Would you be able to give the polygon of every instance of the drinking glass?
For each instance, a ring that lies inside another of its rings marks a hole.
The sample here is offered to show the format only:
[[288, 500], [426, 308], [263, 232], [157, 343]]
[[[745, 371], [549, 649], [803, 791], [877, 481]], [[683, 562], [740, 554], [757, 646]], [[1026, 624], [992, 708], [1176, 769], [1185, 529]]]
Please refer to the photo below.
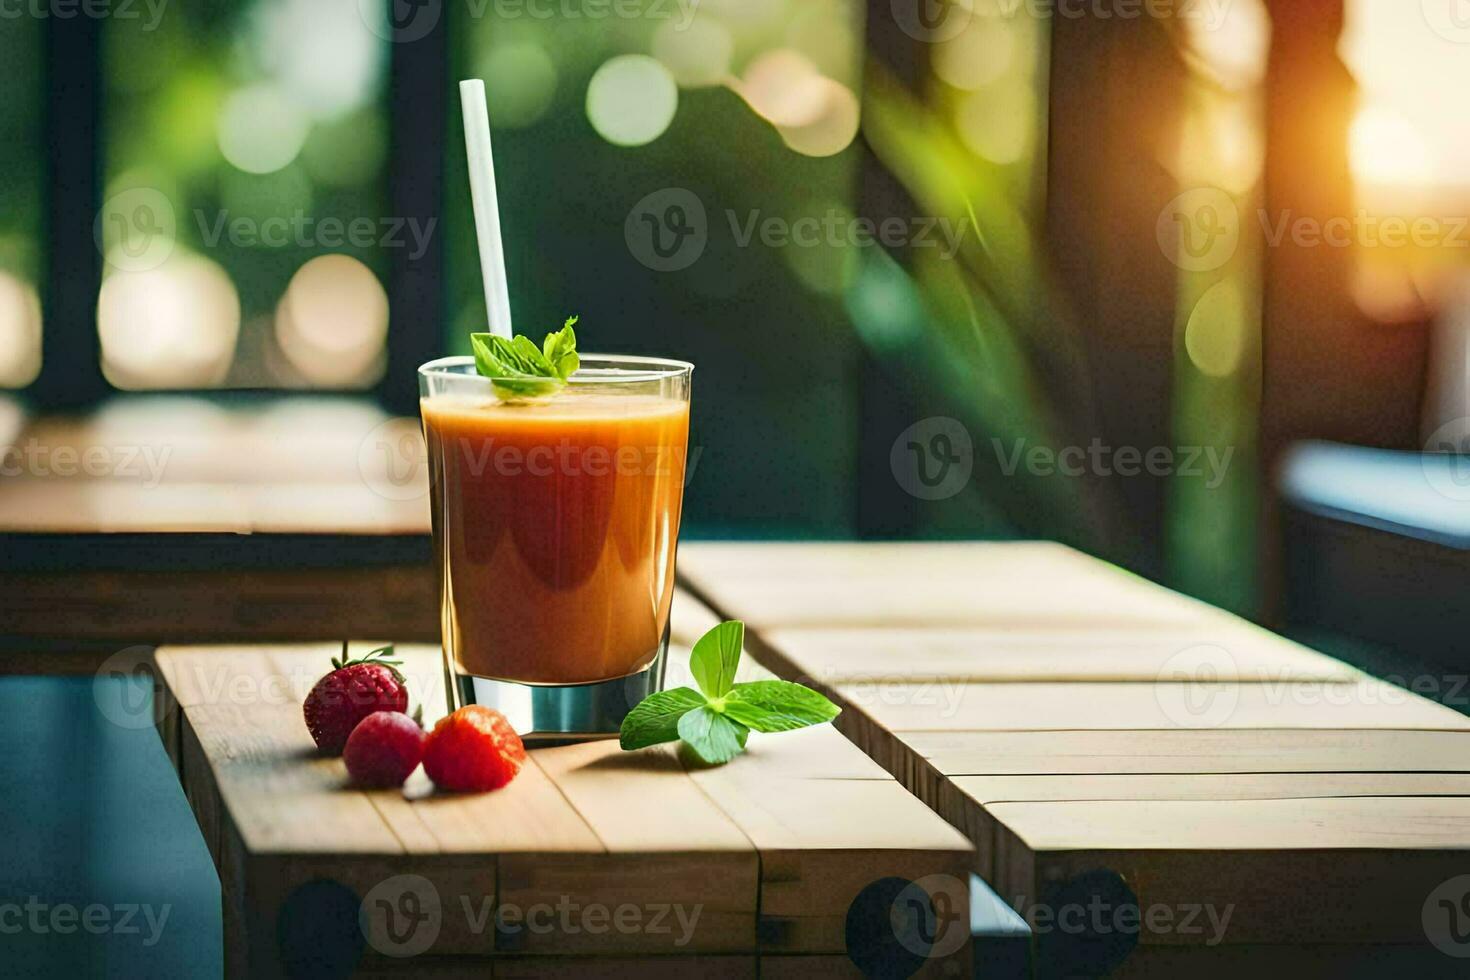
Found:
[[421, 410], [430, 467], [433, 544], [440, 580], [444, 659], [450, 708], [482, 703], [502, 711], [524, 738], [559, 741], [615, 735], [629, 709], [662, 686], [687, 454], [692, 364], [667, 359], [587, 354], [565, 387], [549, 395], [503, 398], [467, 357], [448, 357], [419, 368]]

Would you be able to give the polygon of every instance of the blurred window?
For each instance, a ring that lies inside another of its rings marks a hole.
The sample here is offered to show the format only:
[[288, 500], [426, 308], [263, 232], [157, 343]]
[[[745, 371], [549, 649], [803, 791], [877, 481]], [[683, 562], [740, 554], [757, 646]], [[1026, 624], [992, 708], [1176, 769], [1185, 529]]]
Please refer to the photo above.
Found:
[[384, 369], [389, 310], [384, 285], [391, 248], [419, 248], [423, 237], [388, 216], [386, 169], [389, 129], [384, 97], [389, 61], [385, 29], [366, 20], [374, 6], [353, 0], [255, 0], [236, 4], [170, 4], [158, 18], [109, 18], [103, 32], [105, 185], [100, 233], [105, 259], [97, 316], [104, 375], [118, 388], [364, 388], [373, 385]]
[[37, 376], [41, 362], [42, 313], [38, 287], [44, 273], [42, 246], [44, 139], [42, 132], [41, 22], [35, 18], [6, 19], [0, 33], [0, 63], [6, 67], [5, 97], [0, 98], [0, 388], [23, 388]]

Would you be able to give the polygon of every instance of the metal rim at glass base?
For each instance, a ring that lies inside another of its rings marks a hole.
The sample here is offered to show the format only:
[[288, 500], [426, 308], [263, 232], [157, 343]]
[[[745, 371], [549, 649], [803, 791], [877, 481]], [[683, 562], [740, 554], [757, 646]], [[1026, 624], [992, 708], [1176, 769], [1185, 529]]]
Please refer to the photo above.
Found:
[[616, 737], [627, 714], [646, 697], [663, 689], [668, 642], [667, 627], [656, 657], [648, 667], [621, 678], [580, 685], [532, 685], [465, 674], [446, 663], [446, 680], [451, 694], [451, 710], [468, 705], [484, 705], [502, 713], [527, 744], [554, 744]]

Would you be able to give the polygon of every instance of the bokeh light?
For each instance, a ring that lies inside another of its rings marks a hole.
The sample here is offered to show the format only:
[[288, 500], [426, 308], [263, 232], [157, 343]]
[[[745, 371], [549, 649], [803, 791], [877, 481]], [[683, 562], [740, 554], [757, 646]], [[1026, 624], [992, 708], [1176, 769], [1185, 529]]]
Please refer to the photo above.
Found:
[[847, 148], [857, 136], [860, 123], [860, 110], [857, 98], [847, 87], [832, 79], [820, 78], [820, 86], [822, 94], [821, 108], [816, 116], [802, 125], [788, 125], [779, 127], [783, 139], [790, 148], [806, 156], [817, 157], [831, 156]]
[[254, 6], [256, 21], [253, 36], [257, 62], [314, 118], [334, 118], [367, 102], [374, 96], [386, 57], [386, 43], [369, 29], [359, 10], [358, 0], [279, 0]]
[[119, 388], [209, 387], [222, 382], [232, 362], [241, 317], [239, 296], [229, 276], [217, 263], [200, 256], [176, 252], [158, 268], [134, 272], [118, 272], [106, 277], [98, 301], [98, 328], [105, 376]]
[[388, 325], [388, 296], [375, 274], [361, 262], [349, 256], [334, 254], [314, 258], [297, 270], [276, 310], [275, 338], [290, 365], [311, 383], [326, 386], [341, 386], [361, 383], [379, 367]]
[[1196, 95], [1202, 102], [1187, 112], [1177, 132], [1171, 134], [1174, 145], [1171, 153], [1164, 154], [1166, 163], [1182, 187], [1215, 186], [1235, 195], [1243, 194], [1255, 186], [1263, 171], [1265, 150], [1264, 133], [1258, 121], [1255, 103], [1252, 99], [1227, 96], [1221, 97], [1202, 92]]
[[1179, 18], [1185, 29], [1189, 53], [1194, 57], [1196, 64], [1221, 86], [1232, 91], [1239, 91], [1253, 87], [1265, 78], [1271, 33], [1270, 17], [1263, 0], [1231, 0], [1204, 16], [1184, 17]]
[[622, 146], [640, 146], [652, 142], [665, 132], [673, 120], [678, 105], [678, 89], [670, 70], [656, 59], [643, 55], [622, 55], [608, 60], [596, 72], [589, 83], [586, 100], [586, 111], [593, 128], [608, 142]]
[[301, 151], [311, 126], [303, 111], [278, 87], [268, 84], [257, 84], [240, 89], [230, 95], [221, 110], [217, 126], [219, 148], [226, 160], [239, 169], [251, 173], [270, 173], [289, 165]]
[[533, 41], [527, 40], [495, 45], [487, 52], [480, 65], [479, 72], [485, 83], [490, 117], [493, 125], [502, 128], [519, 128], [531, 125], [543, 116], [551, 105], [556, 92], [557, 72], [555, 64], [543, 46]]
[[685, 87], [700, 87], [720, 84], [729, 76], [735, 41], [726, 27], [715, 19], [697, 17], [682, 28], [678, 20], [670, 19], [661, 24], [652, 37], [653, 55], [667, 67], [679, 85]]
[[993, 87], [967, 95], [958, 106], [956, 124], [961, 140], [975, 154], [997, 164], [1011, 164], [1020, 161], [1031, 147], [1036, 128], [1034, 96], [1028, 89], [1017, 86], [1006, 86], [1002, 88]]
[[0, 387], [15, 388], [23, 387], [31, 382], [39, 372], [41, 364], [41, 330], [42, 316], [39, 298], [31, 285], [0, 269]]
[[1436, 176], [1436, 165], [1430, 148], [1420, 131], [1406, 118], [1392, 109], [1381, 106], [1369, 106], [1357, 116], [1351, 127], [1350, 139], [1352, 171], [1358, 180], [1370, 183], [1397, 185], [1420, 185], [1432, 182]]
[[1191, 312], [1185, 331], [1185, 350], [1196, 368], [1206, 375], [1219, 378], [1230, 376], [1239, 368], [1245, 347], [1248, 327], [1259, 321], [1259, 311], [1236, 279], [1226, 279], [1215, 284], [1202, 295]]
[[778, 126], [803, 126], [818, 120], [825, 109], [829, 93], [824, 78], [807, 57], [791, 49], [778, 49], [761, 54], [747, 66], [741, 77], [731, 82], [733, 88], [759, 116]]
[[1017, 61], [1017, 39], [1005, 21], [998, 17], [972, 17], [964, 30], [955, 37], [937, 44], [934, 51], [933, 65], [935, 73], [949, 85], [964, 90], [974, 90], [998, 80], [1014, 67]]

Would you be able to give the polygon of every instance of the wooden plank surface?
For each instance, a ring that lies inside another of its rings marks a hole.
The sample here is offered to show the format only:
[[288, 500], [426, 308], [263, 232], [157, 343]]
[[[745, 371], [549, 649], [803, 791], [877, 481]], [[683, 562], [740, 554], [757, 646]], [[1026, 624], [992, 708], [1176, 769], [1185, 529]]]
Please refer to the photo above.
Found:
[[[1314, 944], [1321, 950], [1380, 943], [1394, 961], [1413, 961], [1427, 943], [1420, 911], [1432, 889], [1463, 870], [1470, 835], [1470, 718], [1193, 601], [1052, 544], [691, 545], [681, 549], [681, 575], [719, 614], [747, 618], [750, 642], [779, 675], [807, 679], [844, 705], [840, 729], [976, 843], [981, 873], [1017, 911], [1055, 911], [1068, 896], [1112, 888], [1140, 908], [1228, 907], [1233, 916], [1218, 943], [1259, 954], [1264, 944]], [[1204, 947], [1200, 934], [1143, 929], [1140, 950]], [[1059, 948], [1039, 931], [1042, 977], [1058, 966], [1044, 955]], [[1138, 976], [1165, 961], [1142, 954], [1129, 961]]]
[[905, 732], [904, 745], [942, 774], [958, 775], [1190, 773], [1435, 772], [1470, 772], [1470, 732], [1432, 731], [1220, 728], [1168, 731], [1110, 730], [1097, 731]]
[[[523, 773], [504, 791], [476, 795], [434, 794], [420, 771], [405, 791], [358, 791], [348, 786], [340, 760], [317, 758], [300, 716], [300, 702], [338, 648], [328, 643], [288, 646], [164, 647], [155, 662], [176, 715], [159, 728], [180, 743], [181, 778], [220, 868], [231, 930], [232, 972], [277, 970], [274, 917], [320, 879], [338, 882], [359, 897], [409, 874], [423, 880], [443, 913], [429, 956], [514, 957], [686, 956], [692, 953], [750, 954], [775, 961], [786, 955], [844, 957], [846, 915], [858, 893], [881, 878], [965, 880], [975, 858], [968, 842], [829, 726], [778, 736], [752, 735], [749, 751], [723, 768], [698, 768], [666, 746], [625, 754], [609, 741], [534, 750]], [[616, 930], [603, 923], [535, 929], [537, 910], [668, 910], [673, 930]], [[437, 648], [400, 644], [410, 695], [430, 720], [443, 713], [443, 673]], [[717, 619], [681, 594], [670, 681], [687, 680], [687, 643]], [[968, 963], [968, 946], [929, 967], [939, 971]], [[771, 676], [748, 656], [740, 679]], [[363, 639], [351, 645], [359, 653], [379, 642]], [[389, 962], [369, 947], [365, 963]]]
[[1121, 630], [1058, 630], [987, 627], [922, 629], [910, 628], [834, 628], [770, 629], [761, 633], [772, 652], [786, 662], [783, 674], [803, 676], [832, 685], [882, 681], [1093, 682], [1153, 681], [1191, 647], [1206, 646], [1222, 650], [1220, 680], [1303, 681], [1356, 681], [1363, 675], [1350, 666], [1249, 624], [1222, 620], [1195, 629]]
[[761, 631], [776, 627], [985, 627], [1012, 629], [1162, 629], [1198, 626], [1201, 621], [1228, 616], [1206, 605], [1176, 595], [1121, 570], [1048, 542], [948, 543], [744, 543], [704, 542], [681, 547], [678, 573], [692, 591], [727, 616], [738, 617]]

